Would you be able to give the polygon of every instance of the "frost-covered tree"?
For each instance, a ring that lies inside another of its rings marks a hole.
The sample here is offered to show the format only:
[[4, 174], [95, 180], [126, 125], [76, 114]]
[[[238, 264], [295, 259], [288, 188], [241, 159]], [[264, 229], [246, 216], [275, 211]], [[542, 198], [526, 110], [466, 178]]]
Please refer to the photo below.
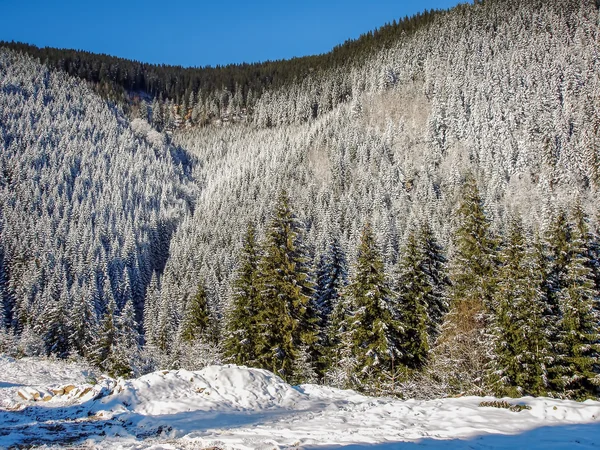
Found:
[[191, 299], [187, 303], [180, 327], [179, 336], [183, 342], [191, 342], [203, 338], [208, 338], [210, 334], [210, 319], [207, 300], [207, 294], [203, 283], [199, 283], [196, 295]]
[[492, 331], [494, 338], [494, 355], [491, 366], [490, 382], [495, 393], [500, 396], [508, 395], [519, 397], [525, 395], [542, 396], [550, 392], [548, 370], [553, 361], [553, 352], [546, 334], [548, 327], [548, 317], [545, 313], [547, 305], [542, 285], [544, 278], [543, 268], [539, 264], [533, 248], [528, 243], [522, 224], [518, 218], [513, 218], [499, 257], [501, 266], [499, 270], [495, 304], [497, 308], [492, 325]]
[[449, 289], [450, 309], [446, 316], [434, 350], [435, 357], [440, 359], [445, 367], [443, 376], [448, 378], [453, 389], [462, 392], [483, 393], [485, 388], [484, 377], [492, 352], [489, 334], [490, 318], [495, 312], [494, 298], [497, 284], [497, 242], [491, 231], [489, 220], [486, 216], [476, 182], [473, 177], [468, 177], [462, 189], [462, 195], [457, 214], [458, 226], [455, 232], [454, 241], [455, 250], [451, 263], [450, 275], [451, 285]]
[[400, 361], [402, 356], [401, 347], [401, 336], [391, 291], [384, 269], [383, 261], [371, 228], [368, 224], [364, 226], [359, 245], [354, 270], [344, 294], [348, 299], [350, 307], [349, 314], [344, 318], [346, 338], [342, 335], [340, 345], [349, 346], [351, 355], [355, 360], [355, 376], [363, 390], [372, 390], [383, 382], [383, 373], [393, 369], [394, 361]]
[[309, 276], [308, 261], [301, 234], [301, 224], [291, 211], [288, 195], [282, 191], [277, 200], [266, 234], [266, 239], [258, 267], [259, 276], [258, 283], [260, 302], [257, 318], [258, 335], [256, 347], [256, 357], [260, 366], [271, 370], [286, 379], [294, 376], [294, 362], [299, 356], [298, 352], [301, 346], [306, 346], [311, 350], [317, 340], [316, 317], [310, 301], [313, 293], [313, 285]]
[[224, 356], [237, 364], [244, 364], [252, 366], [256, 364], [256, 349], [259, 330], [256, 322], [259, 311], [258, 269], [259, 255], [259, 250], [256, 238], [256, 230], [254, 225], [250, 223], [245, 234], [238, 263], [237, 275], [233, 283], [233, 291], [226, 317], [226, 330], [224, 340]]
[[599, 379], [597, 374], [599, 345], [598, 318], [593, 304], [597, 294], [594, 290], [594, 285], [585, 243], [586, 229], [584, 217], [577, 217], [579, 222], [577, 227], [569, 221], [564, 211], [560, 210], [548, 231], [547, 243], [549, 250], [549, 287], [550, 305], [556, 308], [558, 314], [554, 316], [557, 321], [556, 333], [553, 338], [555, 360], [551, 371], [553, 387], [556, 391], [575, 398], [587, 398], [596, 395]]
[[423, 365], [427, 357], [429, 349], [428, 330], [429, 323], [427, 298], [433, 289], [424, 269], [424, 253], [418, 242], [416, 232], [411, 232], [408, 237], [400, 257], [394, 284], [394, 293], [401, 334], [401, 357], [397, 362], [413, 369], [418, 369]]

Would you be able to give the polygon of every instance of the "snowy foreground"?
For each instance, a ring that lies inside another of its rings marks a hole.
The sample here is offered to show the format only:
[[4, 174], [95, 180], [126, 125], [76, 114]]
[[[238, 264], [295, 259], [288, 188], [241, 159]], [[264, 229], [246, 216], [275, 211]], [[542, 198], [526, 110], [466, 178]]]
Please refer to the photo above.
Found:
[[577, 402], [527, 398], [509, 401], [514, 404], [530, 405], [531, 409], [517, 412], [491, 407], [479, 407], [482, 398], [470, 397], [429, 401], [403, 401], [386, 398], [370, 398], [352, 392], [312, 385], [293, 387], [267, 371], [231, 366], [213, 366], [197, 372], [181, 371], [159, 371], [128, 382], [100, 377], [82, 366], [51, 360], [29, 359], [16, 360], [0, 356], [0, 448], [38, 445], [50, 447], [149, 449], [237, 448], [242, 449], [305, 448], [325, 449], [343, 446], [347, 449], [366, 448], [380, 449], [445, 448], [455, 449], [524, 448], [583, 449], [600, 447], [600, 402]]

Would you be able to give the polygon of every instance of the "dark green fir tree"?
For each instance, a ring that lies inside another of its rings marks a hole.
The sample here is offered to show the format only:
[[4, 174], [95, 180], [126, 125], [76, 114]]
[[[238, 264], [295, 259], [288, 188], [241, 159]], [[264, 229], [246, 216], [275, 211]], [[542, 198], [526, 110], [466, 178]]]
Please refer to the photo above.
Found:
[[257, 320], [258, 333], [256, 347], [256, 357], [259, 366], [270, 370], [288, 380], [295, 380], [294, 375], [295, 360], [299, 357], [299, 349], [305, 346], [312, 355], [317, 339], [317, 318], [311, 302], [314, 286], [309, 277], [308, 258], [302, 240], [302, 226], [292, 212], [287, 193], [282, 192], [279, 196], [268, 227], [262, 257], [259, 263], [259, 274], [258, 285], [260, 302]]
[[233, 282], [232, 297], [226, 315], [226, 333], [224, 343], [224, 354], [227, 360], [237, 364], [253, 366], [257, 365], [256, 358], [256, 351], [258, 334], [257, 321], [257, 315], [259, 311], [258, 270], [259, 253], [256, 237], [256, 230], [254, 225], [250, 223], [245, 234], [239, 258], [237, 274]]
[[397, 274], [394, 286], [401, 331], [401, 346], [402, 356], [399, 362], [412, 369], [418, 369], [424, 364], [429, 350], [428, 335], [427, 299], [433, 288], [430, 284], [424, 268], [424, 255], [417, 239], [416, 232], [411, 232], [408, 237], [399, 259]]
[[207, 294], [203, 282], [200, 282], [195, 295], [186, 305], [180, 328], [180, 337], [181, 341], [189, 343], [197, 340], [201, 338], [208, 338], [210, 329], [210, 318], [207, 300]]
[[444, 317], [448, 310], [448, 291], [449, 281], [447, 273], [447, 262], [442, 248], [435, 237], [431, 228], [428, 222], [424, 222], [419, 226], [418, 244], [422, 259], [421, 264], [421, 269], [425, 274], [427, 281], [427, 285], [430, 287], [425, 294], [425, 303], [427, 310], [427, 325], [430, 342], [433, 342], [438, 335], [440, 327]]
[[546, 300], [542, 286], [544, 276], [543, 267], [539, 264], [533, 247], [528, 245], [520, 219], [512, 218], [506, 240], [500, 255], [501, 267], [499, 272], [495, 303], [497, 308], [492, 327], [494, 339], [494, 357], [491, 365], [490, 382], [496, 395], [517, 397], [525, 395], [539, 396], [548, 395], [548, 368], [552, 361], [552, 352], [546, 333], [547, 329]]
[[[401, 347], [400, 332], [389, 283], [386, 278], [382, 257], [376, 243], [371, 227], [367, 224], [362, 231], [354, 273], [345, 291], [348, 300], [350, 312], [345, 318], [343, 326], [344, 334], [340, 337], [342, 345], [350, 345], [350, 352], [356, 372], [352, 377], [360, 383], [357, 387], [367, 391], [378, 390], [385, 380], [385, 374], [394, 371], [394, 363], [400, 361], [402, 356]], [[340, 349], [340, 354], [345, 354], [344, 349]]]
[[557, 363], [554, 381], [558, 387], [563, 389], [565, 395], [578, 399], [593, 398], [597, 397], [600, 380], [598, 374], [600, 339], [598, 332], [598, 316], [594, 307], [595, 295], [592, 273], [585, 243], [587, 234], [586, 217], [574, 217], [581, 222], [574, 225], [566, 220], [565, 215], [561, 211], [550, 236], [551, 242], [557, 241], [556, 249], [561, 248], [560, 253], [554, 253], [555, 259], [562, 263], [562, 271], [556, 272], [553, 287], [561, 315], [556, 351], [557, 355]]

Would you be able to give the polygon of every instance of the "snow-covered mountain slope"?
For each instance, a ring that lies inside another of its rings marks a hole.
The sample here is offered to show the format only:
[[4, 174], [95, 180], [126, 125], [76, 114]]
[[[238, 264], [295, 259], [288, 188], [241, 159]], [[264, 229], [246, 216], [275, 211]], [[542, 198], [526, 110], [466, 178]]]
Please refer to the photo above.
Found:
[[30, 326], [45, 342], [44, 352], [64, 355], [73, 349], [84, 355], [89, 350], [98, 321], [114, 299], [118, 310], [131, 301], [140, 315], [146, 287], [155, 271], [160, 270], [167, 256], [170, 233], [192, 206], [195, 189], [189, 178], [185, 153], [169, 144], [167, 139], [139, 120], [131, 122], [116, 108], [105, 102], [86, 85], [61, 73], [54, 72], [30, 58], [2, 49], [0, 58], [0, 321], [19, 332]]
[[[81, 365], [50, 360], [0, 358], [0, 448], [29, 445], [72, 446], [76, 448], [179, 449], [216, 447], [243, 449], [266, 448], [333, 448], [347, 445], [351, 448], [490, 448], [597, 448], [600, 444], [600, 402], [587, 401], [583, 403], [542, 398], [510, 399], [511, 404], [527, 405], [531, 408], [516, 412], [501, 408], [480, 406], [481, 401], [495, 401], [491, 398], [470, 397], [424, 401], [366, 397], [353, 392], [312, 385], [290, 386], [268, 371], [232, 366], [211, 366], [199, 371], [159, 371], [128, 381], [98, 377]], [[23, 400], [16, 392], [49, 392], [47, 400]], [[26, 387], [25, 383], [35, 384], [35, 389]], [[93, 378], [96, 384], [87, 384]]]

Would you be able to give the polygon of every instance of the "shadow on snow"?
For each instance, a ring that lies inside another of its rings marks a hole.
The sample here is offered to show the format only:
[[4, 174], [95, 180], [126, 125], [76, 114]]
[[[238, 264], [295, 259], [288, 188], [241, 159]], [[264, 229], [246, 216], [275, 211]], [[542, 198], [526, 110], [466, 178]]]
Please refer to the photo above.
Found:
[[371, 444], [365, 443], [361, 444], [335, 445], [303, 446], [303, 450], [410, 450], [414, 449], [479, 450], [499, 449], [506, 450], [537, 449], [575, 449], [579, 450], [600, 448], [600, 424], [595, 423], [591, 424], [580, 424], [549, 426], [537, 428], [514, 435], [498, 434], [483, 434], [467, 438], [444, 439], [425, 438], [406, 442], [400, 441]]

